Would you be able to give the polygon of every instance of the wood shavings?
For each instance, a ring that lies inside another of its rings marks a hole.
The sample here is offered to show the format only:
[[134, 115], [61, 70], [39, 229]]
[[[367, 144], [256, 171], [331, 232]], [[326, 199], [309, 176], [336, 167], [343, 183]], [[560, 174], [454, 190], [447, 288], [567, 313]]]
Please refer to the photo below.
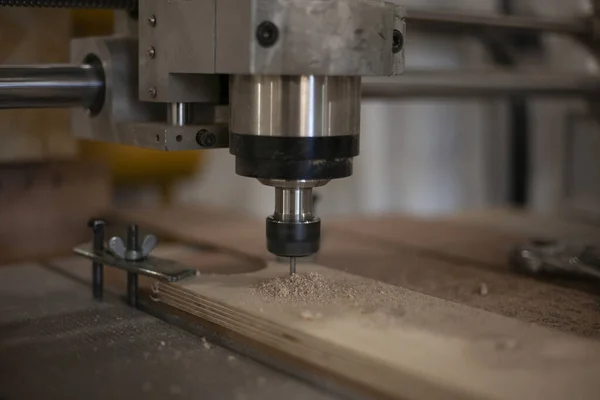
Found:
[[[311, 272], [304, 274], [294, 274], [290, 276], [269, 279], [262, 282], [253, 288], [253, 293], [264, 300], [272, 302], [302, 304], [315, 304], [319, 305], [340, 304], [355, 306], [363, 306], [367, 304], [377, 304], [382, 305], [390, 303], [396, 304], [398, 300], [394, 293], [393, 288], [375, 281], [367, 280], [337, 279], [333, 280], [315, 272]], [[318, 316], [302, 312], [301, 316], [307, 320]]]
[[207, 341], [205, 337], [202, 337], [201, 339], [203, 347], [208, 350], [211, 349], [212, 349], [212, 345]]
[[309, 310], [303, 310], [301, 313], [301, 317], [307, 320], [316, 320], [322, 318], [322, 313], [318, 312], [313, 312]]
[[486, 283], [482, 282], [479, 286], [479, 291], [478, 291], [481, 296], [487, 296], [489, 292], [488, 287]]

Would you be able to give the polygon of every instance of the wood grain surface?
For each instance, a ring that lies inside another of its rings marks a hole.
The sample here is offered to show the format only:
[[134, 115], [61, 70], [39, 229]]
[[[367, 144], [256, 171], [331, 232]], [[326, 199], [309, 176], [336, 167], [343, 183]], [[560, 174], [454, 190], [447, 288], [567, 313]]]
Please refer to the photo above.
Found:
[[[565, 279], [540, 280], [522, 276], [513, 272], [508, 263], [507, 252], [514, 245], [543, 233], [548, 237], [565, 237], [593, 242], [598, 234], [598, 228], [558, 218], [538, 217], [516, 212], [499, 210], [490, 212], [490, 216], [482, 212], [439, 221], [414, 219], [406, 216], [368, 217], [323, 221], [323, 245], [316, 259], [320, 265], [395, 285], [432, 296], [586, 337], [600, 338], [600, 290], [595, 282]], [[167, 209], [115, 211], [115, 219], [135, 220], [150, 229], [188, 243], [208, 244], [222, 251], [249, 257], [259, 261], [270, 258], [266, 250], [263, 221], [219, 209], [194, 206], [179, 206]]]
[[158, 283], [155, 290], [160, 301], [221, 326], [320, 368], [324, 368], [355, 383], [359, 383], [384, 397], [410, 399], [596, 399], [600, 389], [600, 343], [576, 337], [386, 284], [312, 264], [302, 265], [302, 273], [318, 273], [334, 284], [347, 287], [360, 287], [361, 298], [346, 297], [296, 303], [275, 297], [262, 297], [256, 289], [260, 283], [286, 274], [285, 267], [271, 262], [265, 269], [252, 273], [232, 275], [206, 275], [172, 284]]

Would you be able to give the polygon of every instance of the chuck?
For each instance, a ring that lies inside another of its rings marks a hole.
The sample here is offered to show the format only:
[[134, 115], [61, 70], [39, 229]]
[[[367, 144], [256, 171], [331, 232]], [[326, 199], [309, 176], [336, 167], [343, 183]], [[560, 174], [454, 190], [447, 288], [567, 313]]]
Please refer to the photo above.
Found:
[[233, 75], [230, 79], [230, 101], [231, 105], [230, 128], [230, 151], [236, 158], [236, 174], [256, 178], [262, 183], [275, 188], [275, 212], [265, 220], [268, 251], [278, 256], [299, 257], [312, 255], [319, 250], [320, 242], [321, 220], [313, 214], [313, 188], [324, 185], [332, 179], [344, 178], [352, 174], [353, 157], [357, 156], [359, 151], [360, 101], [360, 77], [336, 76], [289, 76]]
[[326, 184], [327, 180], [304, 181], [261, 180], [263, 184], [275, 187], [275, 209], [273, 214], [267, 218], [266, 225], [267, 248], [272, 253], [279, 256], [296, 257], [302, 257], [311, 255], [317, 252], [320, 246], [320, 236], [321, 220], [314, 215], [312, 188]]

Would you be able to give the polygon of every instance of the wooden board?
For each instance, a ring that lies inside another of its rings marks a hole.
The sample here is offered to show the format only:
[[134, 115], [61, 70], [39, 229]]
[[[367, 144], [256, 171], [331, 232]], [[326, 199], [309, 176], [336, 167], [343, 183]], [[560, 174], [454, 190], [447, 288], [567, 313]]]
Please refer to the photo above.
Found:
[[303, 303], [265, 297], [252, 288], [266, 280], [286, 275], [286, 266], [272, 263], [259, 272], [233, 275], [204, 275], [176, 284], [157, 283], [156, 294], [161, 301], [317, 367], [342, 377], [384, 397], [410, 399], [597, 399], [600, 392], [600, 344], [540, 327], [385, 284], [315, 265], [302, 265], [302, 273], [315, 272], [341, 287], [359, 288], [360, 298], [342, 297]]
[[[422, 293], [507, 316], [587, 337], [600, 338], [600, 294], [593, 282], [570, 280], [537, 280], [514, 273], [507, 262], [507, 252], [512, 245], [535, 235], [530, 229], [556, 235], [568, 233], [570, 237], [591, 237], [590, 227], [553, 220], [531, 224], [522, 213], [507, 213], [501, 221], [512, 220], [510, 229], [494, 222], [473, 224], [451, 221], [421, 220], [398, 215], [388, 216], [388, 223], [377, 217], [355, 217], [342, 220], [324, 220], [322, 248], [316, 259], [321, 265], [406, 288]], [[209, 244], [223, 251], [250, 257], [256, 261], [268, 258], [264, 233], [264, 221], [214, 208], [182, 205], [166, 209], [132, 210], [115, 212], [115, 218], [127, 221], [133, 220], [154, 231], [187, 243]], [[488, 292], [483, 296], [480, 289], [484, 284]], [[199, 259], [196, 264], [205, 262]]]
[[414, 248], [435, 257], [457, 262], [475, 264], [489, 268], [502, 270], [508, 268], [507, 255], [514, 246], [525, 243], [534, 238], [557, 239], [587, 243], [600, 243], [600, 227], [561, 220], [555, 216], [554, 218], [532, 215], [516, 211], [493, 210], [486, 213], [480, 212], [439, 219], [427, 219], [395, 214], [334, 220], [327, 223], [327, 229], [334, 231], [339, 230], [359, 236], [366, 240], [376, 240], [394, 245]]

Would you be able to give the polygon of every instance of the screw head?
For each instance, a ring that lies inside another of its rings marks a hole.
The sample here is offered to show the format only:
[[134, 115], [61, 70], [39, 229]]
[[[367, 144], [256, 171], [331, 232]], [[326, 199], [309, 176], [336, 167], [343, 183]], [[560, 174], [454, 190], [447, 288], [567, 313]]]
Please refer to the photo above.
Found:
[[392, 52], [395, 54], [401, 51], [403, 47], [404, 43], [404, 38], [402, 34], [399, 30], [395, 29], [393, 30], [392, 43]]
[[151, 87], [148, 89], [148, 93], [151, 98], [155, 98], [157, 95], [157, 91], [155, 87]]
[[99, 218], [94, 218], [96, 217], [92, 218], [88, 221], [88, 227], [89, 227], [95, 230], [96, 229], [100, 227], [103, 227], [107, 225], [107, 221], [105, 219]]
[[196, 141], [200, 146], [205, 147], [213, 147], [216, 143], [216, 135], [204, 129], [198, 131], [196, 137]]
[[148, 19], [148, 22], [150, 26], [154, 27], [156, 24], [156, 19], [155, 15], [151, 15]]
[[263, 47], [271, 47], [277, 42], [279, 34], [279, 30], [275, 24], [269, 21], [264, 21], [257, 26], [256, 33], [256, 38], [259, 44]]
[[156, 53], [156, 52], [154, 47], [150, 47], [147, 51], [147, 56], [152, 59], [155, 57]]

